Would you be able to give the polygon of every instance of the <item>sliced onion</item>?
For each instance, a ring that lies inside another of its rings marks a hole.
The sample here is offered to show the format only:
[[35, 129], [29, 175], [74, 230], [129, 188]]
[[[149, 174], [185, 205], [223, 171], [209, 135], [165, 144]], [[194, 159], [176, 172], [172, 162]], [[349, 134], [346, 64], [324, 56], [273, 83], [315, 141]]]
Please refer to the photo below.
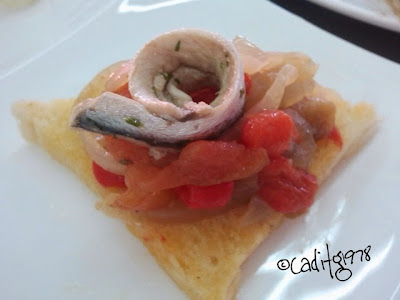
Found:
[[299, 80], [309, 80], [313, 78], [318, 69], [318, 65], [314, 63], [310, 57], [302, 53], [296, 52], [271, 52], [262, 50], [243, 37], [236, 37], [233, 42], [240, 55], [244, 68], [245, 72], [251, 75], [261, 72], [275, 72], [286, 64], [291, 64], [299, 71]]
[[128, 82], [129, 73], [131, 69], [132, 64], [131, 61], [122, 61], [120, 65], [115, 71], [111, 73], [108, 79], [105, 84], [105, 90], [108, 91], [112, 92], [117, 91], [117, 90]]
[[280, 105], [280, 109], [289, 107], [289, 106], [293, 105], [301, 100], [308, 95], [310, 95], [314, 89], [316, 84], [314, 80], [312, 79], [310, 80], [304, 80], [300, 81], [298, 80], [286, 88]]
[[274, 210], [264, 201], [257, 195], [254, 195], [250, 200], [248, 204], [247, 210], [246, 212], [241, 218], [239, 223], [241, 227], [245, 227], [267, 220], [274, 212]]
[[247, 201], [253, 195], [257, 192], [259, 188], [258, 183], [258, 175], [257, 174], [250, 176], [250, 177], [235, 181], [235, 185], [233, 193], [233, 201], [242, 201], [240, 202]]
[[81, 139], [87, 152], [93, 161], [100, 165], [104, 169], [115, 174], [124, 175], [126, 170], [127, 166], [122, 164], [115, 159], [101, 144], [101, 142], [104, 138], [104, 136], [100, 134], [90, 132], [82, 131], [80, 134]]
[[271, 61], [269, 60], [270, 56], [268, 53], [263, 51], [255, 45], [246, 39], [242, 37], [236, 37], [233, 41], [234, 46], [238, 51], [242, 61], [244, 67], [244, 71], [250, 75], [254, 74], [264, 69], [269, 65], [275, 66], [275, 60]]
[[272, 84], [266, 92], [261, 100], [252, 107], [249, 111], [249, 113], [256, 113], [264, 109], [278, 109], [280, 105], [286, 87], [291, 84], [297, 79], [298, 75], [297, 69], [293, 65], [287, 64], [281, 68], [277, 74], [275, 79]]

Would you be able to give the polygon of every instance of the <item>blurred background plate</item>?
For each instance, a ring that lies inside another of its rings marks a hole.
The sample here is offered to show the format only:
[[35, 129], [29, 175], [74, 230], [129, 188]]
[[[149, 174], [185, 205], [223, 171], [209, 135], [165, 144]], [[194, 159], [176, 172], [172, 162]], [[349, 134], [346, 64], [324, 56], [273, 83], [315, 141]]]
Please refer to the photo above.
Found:
[[59, 43], [67, 39], [81, 28], [91, 22], [99, 14], [112, 4], [112, 1], [96, 0], [70, 0], [66, 1], [52, 0], [0, 0], [0, 45], [0, 79], [14, 70], [19, 68], [28, 62], [33, 60]]
[[398, 32], [400, 32], [400, 0], [397, 11], [389, 4], [391, 0], [320, 0], [307, 0], [309, 1], [358, 20], [366, 22], [380, 27]]

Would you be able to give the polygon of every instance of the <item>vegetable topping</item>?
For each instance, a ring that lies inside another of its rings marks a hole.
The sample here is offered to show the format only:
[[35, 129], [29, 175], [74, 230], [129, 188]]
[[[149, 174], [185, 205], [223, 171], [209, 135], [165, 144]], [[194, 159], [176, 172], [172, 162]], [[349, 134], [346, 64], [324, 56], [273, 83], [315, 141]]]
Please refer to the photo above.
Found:
[[118, 175], [110, 172], [104, 169], [96, 163], [93, 160], [92, 165], [92, 167], [93, 173], [96, 179], [102, 186], [107, 187], [126, 187], [125, 182], [125, 177], [122, 175]]
[[252, 116], [248, 117], [243, 126], [241, 136], [241, 140], [248, 148], [257, 148], [261, 147], [267, 150], [269, 157], [279, 157], [286, 150], [287, 150], [295, 132], [295, 127], [291, 117], [282, 111], [276, 110], [265, 110]]
[[[175, 214], [170, 212], [176, 209], [179, 219], [190, 219], [196, 215], [211, 216], [249, 200], [261, 207], [258, 202], [264, 203], [265, 211], [272, 209], [284, 213], [295, 213], [304, 211], [313, 203], [318, 184], [315, 176], [307, 172], [317, 147], [317, 139], [329, 138], [341, 148], [343, 142], [339, 131], [335, 125], [335, 105], [322, 96], [314, 95], [313, 90], [316, 84], [313, 78], [317, 67], [307, 56], [294, 53], [284, 54], [264, 52], [242, 38], [235, 39], [234, 43], [245, 63], [244, 74], [234, 46], [217, 36], [194, 30], [178, 30], [159, 37], [145, 46], [133, 61], [121, 63], [121, 68], [112, 74], [106, 86], [106, 93], [95, 99], [90, 99], [76, 108], [71, 120], [73, 126], [105, 134], [100, 140], [96, 135], [86, 135], [84, 142], [89, 153], [94, 156], [93, 173], [99, 183], [105, 187], [124, 187], [126, 191], [117, 197], [114, 204], [122, 209], [140, 211], [153, 211], [166, 218]], [[160, 60], [153, 65], [154, 52], [159, 54]], [[225, 135], [217, 135], [228, 128]]]

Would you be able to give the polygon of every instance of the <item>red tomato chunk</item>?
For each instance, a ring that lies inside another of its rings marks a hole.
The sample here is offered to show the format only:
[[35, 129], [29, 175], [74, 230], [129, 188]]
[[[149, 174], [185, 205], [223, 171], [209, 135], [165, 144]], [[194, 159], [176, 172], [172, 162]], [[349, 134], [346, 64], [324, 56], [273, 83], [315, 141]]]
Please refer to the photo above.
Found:
[[290, 116], [282, 111], [276, 110], [265, 110], [249, 117], [245, 122], [242, 128], [241, 137], [243, 144], [250, 148], [257, 148], [261, 147], [267, 150], [269, 157], [279, 157], [289, 146], [292, 139], [295, 134], [295, 126]]
[[227, 204], [231, 198], [233, 192], [234, 184], [233, 181], [214, 185], [206, 186], [199, 186], [187, 185], [179, 187], [176, 190], [179, 198], [184, 204], [190, 208], [195, 209], [216, 209], [221, 208]]
[[279, 158], [271, 161], [259, 174], [260, 195], [271, 207], [277, 211], [285, 213], [293, 213], [300, 212], [308, 208], [313, 203], [315, 194], [318, 186], [316, 177], [300, 169], [293, 167], [290, 161], [284, 158]]

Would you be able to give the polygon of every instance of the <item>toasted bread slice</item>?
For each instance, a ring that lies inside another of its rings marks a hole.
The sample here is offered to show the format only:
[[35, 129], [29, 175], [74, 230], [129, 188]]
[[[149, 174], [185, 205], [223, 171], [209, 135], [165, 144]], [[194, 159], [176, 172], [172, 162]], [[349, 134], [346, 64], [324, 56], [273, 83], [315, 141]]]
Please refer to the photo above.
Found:
[[[247, 206], [238, 207], [220, 215], [199, 221], [186, 223], [165, 223], [142, 217], [138, 219], [136, 215], [111, 206], [114, 197], [118, 190], [103, 187], [97, 183], [92, 173], [91, 160], [83, 148], [78, 133], [69, 129], [68, 122], [71, 109], [75, 101], [96, 96], [103, 87], [108, 69], [99, 74], [83, 91], [77, 100], [71, 99], [55, 100], [49, 103], [24, 101], [16, 103], [13, 107], [13, 112], [17, 119], [24, 137], [29, 141], [39, 144], [55, 159], [75, 172], [99, 197], [97, 208], [114, 217], [120, 218], [134, 235], [142, 241], [159, 263], [183, 291], [192, 299], [232, 299], [236, 293], [239, 281], [240, 267], [255, 249], [285, 217], [279, 212], [270, 213], [265, 220], [246, 226], [239, 224], [240, 217], [246, 213]], [[335, 165], [348, 154], [357, 150], [376, 126], [375, 110], [369, 105], [362, 103], [352, 106], [328, 89], [320, 88], [319, 93], [325, 93], [325, 96], [336, 104], [336, 123], [343, 140], [343, 147], [339, 148], [329, 139], [318, 141], [318, 149], [309, 172], [316, 175], [320, 183], [330, 174]]]

